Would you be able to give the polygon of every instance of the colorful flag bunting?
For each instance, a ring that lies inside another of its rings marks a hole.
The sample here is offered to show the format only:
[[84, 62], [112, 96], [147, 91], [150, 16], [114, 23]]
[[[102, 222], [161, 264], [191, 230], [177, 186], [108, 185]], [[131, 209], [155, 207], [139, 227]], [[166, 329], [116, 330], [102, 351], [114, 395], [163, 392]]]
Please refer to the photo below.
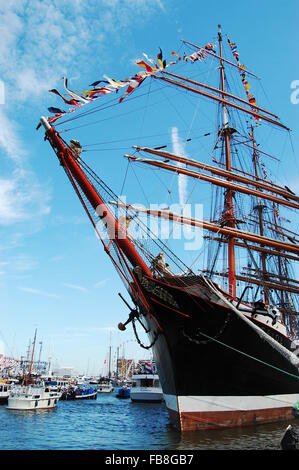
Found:
[[105, 95], [115, 91], [113, 88], [107, 87], [101, 87], [99, 88], [95, 88], [91, 90], [82, 91], [82, 94], [89, 97], [92, 101], [92, 99], [96, 99], [100, 96], [97, 95]]
[[103, 83], [108, 83], [108, 81], [104, 80], [98, 80], [100, 81], [96, 81], [90, 85], [88, 86], [91, 86], [96, 87], [98, 84]]
[[150, 74], [154, 74], [158, 69], [152, 67], [143, 60], [140, 60], [138, 59], [134, 62], [140, 67], [145, 68], [148, 73]]
[[158, 62], [160, 66], [160, 69], [163, 70], [166, 66], [166, 62], [167, 61], [163, 60], [163, 57], [161, 47], [160, 49], [159, 47], [160, 51], [157, 55]]
[[119, 103], [120, 103], [131, 93], [138, 87], [140, 86], [140, 85], [146, 77], [147, 76], [146, 73], [140, 75], [136, 74], [133, 78], [132, 76], [129, 82], [129, 85], [124, 95], [120, 98]]
[[74, 92], [69, 89], [68, 90], [67, 83], [67, 78], [64, 78], [64, 87], [68, 94], [75, 100], [83, 103], [86, 104], [90, 101], [89, 100]]
[[216, 54], [217, 50], [216, 52], [216, 45], [211, 43], [209, 43], [205, 45], [205, 49], [212, 52]]
[[78, 107], [81, 106], [79, 102], [78, 101], [74, 99], [70, 100], [68, 100], [61, 94], [55, 89], [52, 89], [48, 91], [57, 95], [62, 98], [63, 101], [67, 104], [73, 105]]
[[[67, 111], [52, 107], [48, 108], [48, 111], [56, 115], [48, 118], [48, 121], [53, 123], [63, 115], [70, 112], [73, 112], [76, 108], [81, 107], [99, 98], [104, 95], [119, 91], [123, 87], [128, 86], [126, 91], [118, 102], [120, 103], [139, 86], [149, 76], [153, 75], [182, 60], [182, 57], [176, 52], [171, 52], [171, 56], [176, 57], [176, 59], [167, 63], [163, 56], [162, 50], [160, 47], [157, 56], [157, 63], [145, 53], [142, 54], [146, 60], [140, 59], [135, 60], [136, 65], [144, 69], [144, 72], [139, 72], [128, 79], [122, 80], [117, 80], [104, 75], [105, 80], [98, 80], [89, 85], [91, 89], [85, 90], [78, 93], [69, 89], [67, 78], [63, 77], [64, 88], [69, 98], [64, 97], [57, 89], [48, 90], [61, 98], [64, 103], [76, 107], [71, 108]], [[216, 53], [216, 46], [209, 42], [205, 47], [200, 49], [189, 56], [184, 53], [183, 60], [192, 62], [204, 60], [208, 55], [207, 51]], [[103, 86], [99, 86], [102, 82]]]
[[104, 75], [104, 78], [106, 78], [111, 87], [115, 88], [117, 90], [128, 85], [128, 81], [116, 80], [107, 76], [108, 75]]
[[[228, 42], [230, 46], [232, 52], [236, 60], [241, 78], [242, 82], [244, 86], [248, 101], [251, 105], [256, 106], [256, 101], [255, 97], [251, 94], [250, 95], [249, 90], [251, 87], [246, 78], [245, 65], [240, 63], [239, 58], [239, 54], [238, 52], [236, 43], [231, 42], [229, 38], [228, 37]], [[256, 115], [254, 120], [258, 121], [260, 120]]]
[[66, 113], [66, 111], [60, 109], [55, 107], [49, 107], [48, 110], [50, 113], [57, 114], [59, 113], [62, 114]]

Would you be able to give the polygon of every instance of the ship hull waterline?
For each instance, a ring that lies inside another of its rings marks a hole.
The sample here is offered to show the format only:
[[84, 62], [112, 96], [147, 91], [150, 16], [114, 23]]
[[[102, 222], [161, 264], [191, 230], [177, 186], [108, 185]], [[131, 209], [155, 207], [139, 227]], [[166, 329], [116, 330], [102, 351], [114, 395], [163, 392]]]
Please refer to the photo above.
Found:
[[[182, 432], [247, 426], [290, 419], [292, 415], [292, 407], [299, 398], [299, 372], [297, 367], [284, 355], [254, 329], [236, 315], [234, 311], [216, 303], [206, 288], [202, 286], [194, 286], [182, 289], [175, 286], [165, 285], [152, 280], [150, 288], [148, 282], [142, 286], [143, 292], [150, 305], [154, 318], [143, 309], [143, 320], [149, 330], [149, 338], [153, 342], [158, 331], [157, 322], [162, 329], [152, 347], [166, 404], [172, 424]], [[277, 342], [290, 349], [291, 340], [280, 332], [270, 323], [262, 325], [263, 330]]]

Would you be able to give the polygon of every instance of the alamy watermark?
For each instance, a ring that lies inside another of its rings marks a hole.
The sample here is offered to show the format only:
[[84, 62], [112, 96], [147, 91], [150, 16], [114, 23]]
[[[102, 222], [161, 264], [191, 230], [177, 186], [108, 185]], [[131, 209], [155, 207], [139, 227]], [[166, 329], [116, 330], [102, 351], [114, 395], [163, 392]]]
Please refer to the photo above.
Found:
[[299, 104], [299, 80], [293, 80], [291, 83], [290, 88], [294, 90], [291, 94], [290, 99], [291, 103], [296, 105]]
[[147, 239], [174, 240], [184, 240], [184, 251], [198, 250], [202, 247], [203, 241], [203, 229], [202, 225], [203, 215], [203, 205], [199, 204], [191, 205], [186, 203], [183, 207], [179, 204], [173, 204], [168, 207], [165, 203], [159, 204], [151, 204], [146, 207], [141, 204], [127, 205], [125, 196], [121, 196], [118, 201], [110, 206], [112, 210], [105, 205], [99, 205], [95, 211], [100, 220], [96, 223], [96, 234], [105, 240], [123, 239], [128, 238], [132, 240], [143, 241]]

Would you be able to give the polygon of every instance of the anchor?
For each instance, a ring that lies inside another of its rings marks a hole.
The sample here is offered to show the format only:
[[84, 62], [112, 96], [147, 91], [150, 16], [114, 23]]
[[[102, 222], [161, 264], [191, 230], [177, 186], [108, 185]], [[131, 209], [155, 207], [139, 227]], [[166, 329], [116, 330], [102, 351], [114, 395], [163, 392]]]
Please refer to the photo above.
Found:
[[123, 294], [119, 293], [118, 294], [130, 311], [129, 317], [127, 321], [124, 323], [120, 322], [118, 325], [118, 329], [121, 331], [125, 331], [126, 329], [126, 325], [127, 325], [134, 320], [134, 319], [139, 317], [139, 312], [138, 314], [137, 308], [132, 308], [126, 300], [122, 295]]

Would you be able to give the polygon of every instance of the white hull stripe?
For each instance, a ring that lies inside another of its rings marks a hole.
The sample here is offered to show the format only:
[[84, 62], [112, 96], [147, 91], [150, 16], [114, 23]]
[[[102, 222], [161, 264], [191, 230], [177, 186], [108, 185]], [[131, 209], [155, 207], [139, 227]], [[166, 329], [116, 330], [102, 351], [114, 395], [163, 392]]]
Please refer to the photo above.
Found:
[[269, 395], [270, 396], [182, 396], [168, 395], [164, 394], [165, 402], [168, 409], [178, 412], [206, 412], [229, 411], [244, 411], [281, 408], [288, 408], [293, 406], [299, 399], [299, 393], [297, 394]]

